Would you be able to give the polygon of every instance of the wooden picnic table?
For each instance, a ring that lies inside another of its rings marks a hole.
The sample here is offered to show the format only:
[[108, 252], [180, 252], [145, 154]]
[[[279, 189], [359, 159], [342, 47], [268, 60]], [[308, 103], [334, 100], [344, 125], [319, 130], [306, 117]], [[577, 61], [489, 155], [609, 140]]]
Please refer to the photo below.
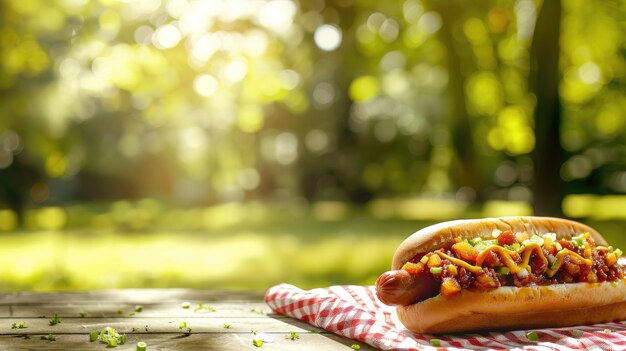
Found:
[[[263, 293], [180, 289], [143, 289], [72, 292], [18, 292], [0, 293], [0, 350], [108, 350], [107, 344], [89, 341], [89, 333], [109, 327], [126, 336], [126, 343], [115, 348], [119, 350], [136, 350], [138, 341], [147, 342], [148, 350], [350, 350], [353, 344], [360, 344], [360, 350], [374, 350], [369, 346], [336, 335], [291, 318], [273, 313], [263, 301]], [[262, 332], [274, 338], [273, 342], [264, 344], [259, 348], [253, 345], [253, 331]], [[24, 322], [26, 328], [12, 329], [12, 323]], [[185, 322], [191, 333], [179, 329], [180, 322]], [[50, 321], [56, 314], [61, 322], [50, 326]], [[294, 331], [299, 338], [292, 340], [285, 337]], [[43, 340], [49, 334], [54, 334], [56, 341]], [[191, 302], [190, 308], [182, 308], [182, 302]]]

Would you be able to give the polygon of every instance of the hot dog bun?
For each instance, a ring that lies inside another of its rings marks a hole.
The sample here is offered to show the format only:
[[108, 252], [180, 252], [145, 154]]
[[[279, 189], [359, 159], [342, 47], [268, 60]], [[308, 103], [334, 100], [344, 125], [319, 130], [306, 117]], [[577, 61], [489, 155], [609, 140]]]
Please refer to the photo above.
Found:
[[448, 248], [454, 244], [454, 238], [468, 239], [479, 237], [486, 239], [493, 239], [492, 234], [494, 230], [509, 231], [514, 233], [523, 232], [531, 234], [535, 233], [539, 235], [550, 233], [556, 233], [558, 239], [563, 238], [568, 239], [580, 233], [589, 232], [597, 245], [607, 245], [605, 239], [594, 229], [584, 224], [565, 219], [546, 217], [519, 216], [512, 217], [459, 220], [444, 222], [424, 228], [413, 234], [403, 241], [395, 252], [392, 261], [392, 270], [400, 269], [405, 263], [420, 253], [425, 253], [442, 248]]
[[[397, 311], [399, 319], [409, 330], [420, 333], [447, 333], [451, 332], [549, 327], [560, 327], [613, 321], [626, 320], [626, 279], [611, 282], [559, 284], [547, 286], [513, 287], [509, 286], [483, 291], [463, 289], [459, 295], [447, 298], [439, 295], [411, 305], [398, 307]], [[475, 220], [463, 220], [447, 222], [428, 227], [419, 231], [408, 238], [399, 246], [393, 258], [392, 269], [398, 269], [417, 254], [450, 247], [454, 242], [455, 237], [468, 238], [480, 237], [491, 240], [494, 230], [542, 234], [555, 232], [558, 238], [570, 238], [580, 233], [589, 232], [598, 245], [607, 245], [603, 237], [595, 230], [583, 224], [563, 219], [542, 217], [507, 217]], [[626, 265], [625, 259], [620, 259], [619, 264]]]
[[486, 291], [463, 290], [457, 297], [445, 298], [440, 295], [412, 305], [397, 308], [399, 320], [410, 330], [420, 333], [445, 333], [465, 331], [494, 330], [547, 327], [560, 327], [625, 320], [626, 316], [626, 280], [616, 282], [561, 284], [549, 286], [515, 287], [502, 287]]

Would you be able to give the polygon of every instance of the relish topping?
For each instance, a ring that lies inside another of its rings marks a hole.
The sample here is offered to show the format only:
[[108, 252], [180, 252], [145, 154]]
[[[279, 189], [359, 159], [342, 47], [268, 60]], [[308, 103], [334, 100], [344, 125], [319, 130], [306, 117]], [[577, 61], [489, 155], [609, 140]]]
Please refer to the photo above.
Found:
[[443, 296], [449, 297], [458, 294], [464, 288], [486, 289], [504, 286], [519, 286], [546, 285], [568, 283], [613, 281], [624, 278], [623, 268], [617, 262], [623, 251], [609, 246], [597, 246], [589, 233], [583, 233], [568, 239], [556, 239], [556, 234], [550, 233], [540, 236], [535, 234], [530, 237], [525, 233], [518, 233], [494, 231], [492, 241], [479, 238], [461, 240], [457, 238], [450, 249], [442, 249], [425, 254], [419, 254], [401, 268], [413, 275], [430, 274], [441, 283], [440, 292]]

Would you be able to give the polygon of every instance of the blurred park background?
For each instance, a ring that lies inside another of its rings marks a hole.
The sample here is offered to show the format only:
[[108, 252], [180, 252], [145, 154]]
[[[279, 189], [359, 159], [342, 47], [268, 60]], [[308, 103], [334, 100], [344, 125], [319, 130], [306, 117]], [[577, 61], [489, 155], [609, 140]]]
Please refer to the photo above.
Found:
[[598, 228], [615, 245], [626, 249], [626, 1], [448, 0], [97, 0], [4, 0], [0, 5], [0, 290], [147, 287], [241, 288], [261, 290], [284, 280], [307, 288], [330, 284], [371, 284], [388, 266], [398, 242], [424, 225], [449, 219], [526, 214], [555, 215], [580, 219]]

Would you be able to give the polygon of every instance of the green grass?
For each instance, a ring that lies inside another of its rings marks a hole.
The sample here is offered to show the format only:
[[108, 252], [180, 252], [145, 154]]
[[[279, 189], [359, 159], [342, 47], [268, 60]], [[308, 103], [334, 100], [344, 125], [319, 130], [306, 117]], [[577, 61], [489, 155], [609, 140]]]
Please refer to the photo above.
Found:
[[332, 284], [372, 284], [379, 274], [387, 269], [396, 246], [416, 227], [415, 223], [400, 221], [379, 221], [364, 219], [356, 219], [330, 223], [306, 219], [253, 227], [239, 225], [217, 231], [151, 231], [139, 232], [66, 230], [62, 231], [38, 231], [5, 233], [0, 236], [0, 266], [5, 267], [0, 285], [5, 290], [31, 289], [40, 290], [154, 287], [233, 288], [263, 290], [278, 282], [288, 282], [307, 288]]
[[[123, 231], [119, 230], [99, 231], [74, 230], [56, 231], [27, 231], [4, 233], [0, 235], [0, 266], [3, 272], [0, 282], [0, 290], [34, 290], [175, 287], [241, 289], [262, 290], [281, 282], [288, 282], [304, 288], [310, 288], [334, 284], [372, 284], [380, 273], [387, 270], [396, 247], [405, 237], [432, 222], [397, 220], [377, 220], [365, 215], [356, 214], [337, 221], [321, 221], [309, 216], [297, 217], [285, 215], [282, 219], [265, 222], [238, 223], [218, 229], [176, 231], [165, 230]], [[616, 247], [626, 248], [623, 222], [592, 222], [594, 226]]]

